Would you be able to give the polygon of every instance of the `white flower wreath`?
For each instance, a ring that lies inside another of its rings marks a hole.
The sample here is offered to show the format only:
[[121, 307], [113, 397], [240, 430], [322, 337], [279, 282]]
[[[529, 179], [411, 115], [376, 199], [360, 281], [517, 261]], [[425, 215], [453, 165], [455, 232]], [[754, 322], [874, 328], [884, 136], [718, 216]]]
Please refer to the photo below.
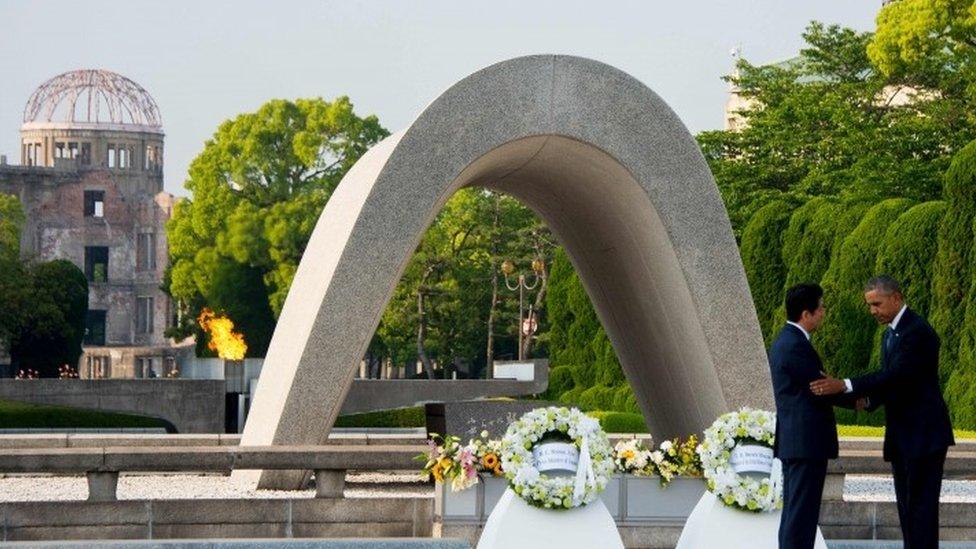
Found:
[[739, 411], [722, 415], [704, 432], [704, 441], [697, 447], [708, 489], [727, 505], [754, 512], [769, 512], [782, 508], [782, 488], [781, 477], [775, 469], [776, 464], [774, 459], [772, 475], [755, 477], [738, 474], [730, 462], [734, 448], [741, 442], [772, 448], [775, 436], [775, 414], [767, 411], [744, 408]]
[[[579, 410], [562, 407], [549, 407], [532, 410], [510, 425], [502, 441], [502, 467], [513, 491], [531, 505], [554, 509], [568, 509], [591, 503], [605, 488], [615, 469], [610, 442], [596, 419], [587, 416]], [[579, 464], [576, 476], [548, 475], [538, 470], [533, 458], [533, 448], [548, 432], [567, 436], [580, 452]]]

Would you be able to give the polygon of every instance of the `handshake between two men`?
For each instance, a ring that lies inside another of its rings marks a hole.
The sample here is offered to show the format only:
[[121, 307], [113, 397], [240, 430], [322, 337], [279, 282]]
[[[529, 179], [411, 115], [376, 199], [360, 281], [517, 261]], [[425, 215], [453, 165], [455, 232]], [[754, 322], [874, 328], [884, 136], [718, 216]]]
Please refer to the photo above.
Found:
[[864, 289], [864, 299], [870, 313], [885, 329], [882, 336], [879, 370], [857, 377], [842, 380], [827, 376], [810, 338], [824, 320], [823, 288], [815, 284], [803, 284], [790, 288], [785, 296], [788, 321], [770, 348], [769, 359], [777, 413], [775, 454], [783, 464], [784, 505], [779, 534], [780, 547], [813, 548], [827, 463], [838, 456], [838, 444], [833, 405], [870, 411], [885, 407], [884, 460], [891, 463], [900, 523], [906, 549], [938, 547], [938, 503], [947, 448], [954, 443], [948, 412], [939, 387], [938, 371], [939, 337], [925, 319], [906, 306], [898, 281], [885, 275], [869, 279]]

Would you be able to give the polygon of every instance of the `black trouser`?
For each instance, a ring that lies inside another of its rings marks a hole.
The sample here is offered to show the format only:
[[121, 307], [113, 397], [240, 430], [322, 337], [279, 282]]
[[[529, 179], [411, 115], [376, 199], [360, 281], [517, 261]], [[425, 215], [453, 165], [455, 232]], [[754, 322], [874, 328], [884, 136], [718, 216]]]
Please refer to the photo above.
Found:
[[934, 549], [938, 548], [939, 526], [938, 521], [939, 501], [944, 465], [947, 449], [943, 449], [920, 458], [906, 459], [896, 456], [892, 459], [892, 465], [899, 518], [902, 531], [905, 549]]
[[827, 467], [827, 459], [783, 459], [783, 507], [779, 531], [779, 549], [812, 549], [814, 546]]

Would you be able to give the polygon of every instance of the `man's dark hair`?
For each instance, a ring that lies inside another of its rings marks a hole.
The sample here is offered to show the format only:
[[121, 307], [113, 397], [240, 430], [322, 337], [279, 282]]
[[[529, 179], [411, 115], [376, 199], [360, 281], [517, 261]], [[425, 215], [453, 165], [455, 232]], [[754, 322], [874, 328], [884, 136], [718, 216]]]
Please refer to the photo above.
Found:
[[807, 283], [795, 285], [787, 290], [785, 302], [788, 321], [796, 322], [800, 320], [803, 311], [808, 311], [812, 313], [818, 309], [820, 305], [820, 300], [823, 295], [823, 290], [818, 284]]
[[889, 275], [881, 275], [870, 278], [866, 283], [864, 287], [864, 292], [874, 291], [876, 290], [886, 295], [890, 295], [894, 293], [902, 294], [898, 281]]

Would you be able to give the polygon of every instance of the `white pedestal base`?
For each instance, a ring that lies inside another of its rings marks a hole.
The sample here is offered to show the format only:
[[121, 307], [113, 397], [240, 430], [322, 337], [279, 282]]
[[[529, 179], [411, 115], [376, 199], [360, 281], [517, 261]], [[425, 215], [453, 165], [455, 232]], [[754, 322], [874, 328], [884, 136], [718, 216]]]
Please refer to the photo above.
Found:
[[509, 488], [505, 492], [488, 518], [478, 544], [478, 549], [505, 549], [555, 547], [562, 549], [620, 548], [624, 547], [613, 519], [601, 499], [582, 507], [566, 510], [548, 510], [530, 506]]
[[[727, 507], [714, 494], [706, 491], [690, 515], [681, 534], [676, 549], [710, 549], [718, 547], [730, 549], [778, 549], [778, 532], [781, 515], [780, 511], [765, 513], [751, 513]], [[823, 536], [818, 527], [815, 543], [815, 549], [827, 549]]]

